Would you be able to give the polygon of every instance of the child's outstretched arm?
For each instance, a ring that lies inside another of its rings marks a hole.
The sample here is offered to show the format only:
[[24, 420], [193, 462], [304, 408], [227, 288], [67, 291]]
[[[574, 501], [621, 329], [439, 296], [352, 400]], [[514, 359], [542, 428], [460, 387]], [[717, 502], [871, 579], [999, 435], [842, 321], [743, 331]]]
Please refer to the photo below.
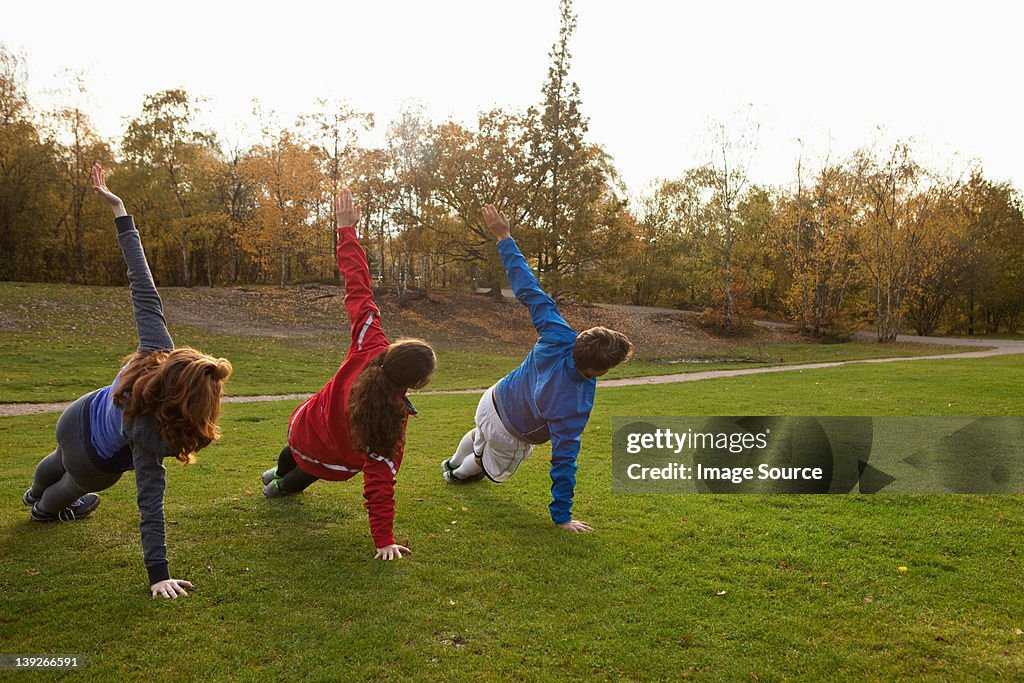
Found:
[[483, 215], [486, 226], [498, 240], [498, 251], [517, 300], [528, 308], [533, 324], [542, 338], [574, 341], [577, 335], [561, 316], [553, 299], [541, 289], [540, 284], [510, 234], [509, 223], [502, 213], [489, 203], [483, 209]]
[[369, 453], [363, 470], [364, 478], [364, 490], [365, 506], [368, 512], [369, 524], [376, 551], [373, 558], [386, 560], [401, 559], [404, 554], [412, 554], [408, 547], [395, 543], [393, 525], [395, 514], [394, 490], [397, 472], [401, 464], [401, 458], [393, 459]]
[[[189, 595], [185, 589], [192, 589], [193, 585], [188, 581], [170, 577], [168, 569], [164, 510], [163, 506], [166, 481], [166, 472], [159, 454], [146, 448], [146, 441], [133, 438], [131, 442], [137, 489], [137, 502], [141, 517], [140, 530], [144, 559], [152, 597], [176, 598], [180, 595]], [[138, 421], [133, 421], [130, 431], [139, 430]]]
[[174, 349], [173, 342], [167, 329], [162, 307], [162, 302], [155, 286], [141, 242], [139, 234], [134, 225], [132, 216], [127, 214], [122, 200], [108, 189], [105, 183], [105, 172], [99, 164], [93, 164], [93, 190], [113, 209], [119, 244], [128, 269], [129, 283], [139, 342], [138, 350], [155, 350]]
[[387, 342], [380, 324], [380, 312], [373, 300], [367, 256], [359, 243], [355, 230], [360, 216], [359, 205], [353, 205], [351, 192], [346, 188], [335, 198], [337, 240], [337, 265], [345, 283], [346, 291], [344, 303], [350, 319], [352, 348], [357, 350]]

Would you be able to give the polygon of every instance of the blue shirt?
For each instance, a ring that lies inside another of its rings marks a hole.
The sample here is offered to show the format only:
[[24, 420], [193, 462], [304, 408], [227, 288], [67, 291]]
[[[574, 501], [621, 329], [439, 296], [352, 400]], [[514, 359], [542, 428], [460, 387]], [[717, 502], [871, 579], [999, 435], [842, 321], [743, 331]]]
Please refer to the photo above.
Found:
[[532, 443], [552, 442], [551, 480], [552, 501], [549, 506], [552, 519], [557, 525], [570, 521], [581, 436], [593, 407], [597, 378], [588, 378], [576, 368], [572, 356], [577, 334], [560, 315], [553, 299], [544, 292], [513, 239], [510, 237], [498, 243], [498, 251], [517, 300], [528, 308], [533, 323], [540, 337], [522, 364], [497, 383], [495, 396], [502, 421], [512, 434]]
[[122, 410], [113, 403], [114, 388], [117, 382], [116, 378], [111, 384], [96, 391], [89, 407], [91, 432], [91, 442], [97, 453], [103, 460], [110, 460], [127, 445], [127, 441], [122, 432]]

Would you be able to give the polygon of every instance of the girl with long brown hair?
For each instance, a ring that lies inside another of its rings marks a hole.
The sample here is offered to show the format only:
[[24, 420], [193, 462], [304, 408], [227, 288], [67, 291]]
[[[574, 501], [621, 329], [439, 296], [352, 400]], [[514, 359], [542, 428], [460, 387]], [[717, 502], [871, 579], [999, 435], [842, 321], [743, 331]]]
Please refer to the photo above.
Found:
[[411, 551], [406, 547], [395, 543], [393, 531], [395, 478], [402, 463], [407, 419], [416, 412], [406, 397], [407, 390], [423, 388], [429, 382], [437, 363], [432, 347], [418, 338], [389, 342], [381, 328], [380, 311], [373, 300], [368, 262], [354, 228], [359, 218], [359, 206], [353, 206], [351, 193], [345, 188], [336, 200], [337, 262], [346, 286], [345, 304], [350, 320], [351, 346], [336, 374], [319, 392], [298, 406], [289, 420], [287, 442], [279, 456], [277, 466], [263, 473], [264, 493], [269, 499], [300, 492], [319, 479], [342, 481], [362, 472], [371, 533], [376, 549], [375, 558], [391, 560]]
[[37, 465], [31, 487], [24, 493], [23, 502], [31, 507], [31, 519], [40, 522], [64, 522], [82, 520], [99, 506], [98, 492], [115, 484], [127, 470], [135, 470], [143, 551], [152, 596], [174, 598], [192, 588], [191, 582], [170, 578], [166, 554], [163, 506], [166, 472], [161, 460], [169, 456], [188, 463], [192, 455], [219, 437], [218, 421], [223, 384], [233, 370], [228, 360], [213, 357], [190, 348], [175, 349], [165, 323], [162, 307], [132, 216], [126, 213], [122, 200], [106, 188], [104, 170], [97, 163], [93, 170], [94, 191], [113, 208], [118, 241], [127, 266], [131, 297], [139, 341], [138, 350], [123, 361], [123, 366], [112, 384], [84, 395], [69, 406], [57, 421], [57, 448]]

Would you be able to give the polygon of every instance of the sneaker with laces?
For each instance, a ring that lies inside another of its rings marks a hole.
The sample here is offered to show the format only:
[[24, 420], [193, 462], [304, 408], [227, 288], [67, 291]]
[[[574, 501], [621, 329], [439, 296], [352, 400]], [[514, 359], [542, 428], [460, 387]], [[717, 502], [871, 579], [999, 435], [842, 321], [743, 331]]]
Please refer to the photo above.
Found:
[[70, 505], [57, 513], [49, 513], [40, 509], [38, 501], [31, 506], [31, 517], [34, 521], [43, 522], [65, 522], [81, 520], [88, 516], [99, 506], [100, 498], [97, 494], [90, 493], [81, 497]]
[[444, 480], [449, 484], [457, 485], [471, 483], [481, 481], [486, 475], [482, 472], [463, 478], [459, 478], [454, 474], [454, 470], [446, 469], [443, 473]]
[[34, 505], [39, 499], [32, 495], [32, 491], [31, 487], [24, 493], [22, 501], [24, 505], [30, 507]]
[[290, 495], [289, 492], [281, 490], [279, 485], [280, 479], [273, 479], [263, 488], [263, 493], [266, 498], [275, 498]]

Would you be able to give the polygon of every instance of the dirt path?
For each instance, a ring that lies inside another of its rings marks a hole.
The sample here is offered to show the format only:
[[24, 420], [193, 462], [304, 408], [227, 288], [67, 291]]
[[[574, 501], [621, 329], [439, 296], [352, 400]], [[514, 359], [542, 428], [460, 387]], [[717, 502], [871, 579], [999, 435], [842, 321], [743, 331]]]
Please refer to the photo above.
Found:
[[[1004, 355], [1024, 354], [1024, 342], [1006, 342], [1005, 346], [993, 342], [984, 345], [996, 347], [984, 350], [923, 356], [879, 358], [763, 367], [734, 370], [724, 370], [618, 379], [602, 381], [600, 386], [632, 386], [650, 384], [660, 384], [693, 381], [756, 374], [828, 368], [855, 364], [934, 360], [939, 359], [962, 359], [981, 358]], [[950, 345], [956, 345], [951, 342], [937, 342], [935, 338], [924, 338], [919, 343], [940, 343]], [[900, 341], [913, 341], [909, 338]]]
[[[602, 387], [636, 386], [688, 382], [745, 375], [818, 369], [865, 363], [881, 363], [946, 359], [967, 359], [1019, 354], [1024, 354], [1024, 341], [988, 339], [982, 340], [947, 337], [922, 337], [901, 335], [897, 341], [927, 344], [992, 347], [984, 350], [925, 356], [882, 358], [762, 367], [733, 370], [721, 370], [605, 380], [599, 381]], [[14, 403], [0, 404], [0, 417], [25, 415], [61, 411], [68, 406], [70, 402], [54, 403]], [[308, 393], [294, 394], [225, 397], [224, 403], [243, 403], [277, 401], [300, 401], [310, 397]], [[415, 392], [416, 395], [440, 395], [479, 394], [482, 388]]]

